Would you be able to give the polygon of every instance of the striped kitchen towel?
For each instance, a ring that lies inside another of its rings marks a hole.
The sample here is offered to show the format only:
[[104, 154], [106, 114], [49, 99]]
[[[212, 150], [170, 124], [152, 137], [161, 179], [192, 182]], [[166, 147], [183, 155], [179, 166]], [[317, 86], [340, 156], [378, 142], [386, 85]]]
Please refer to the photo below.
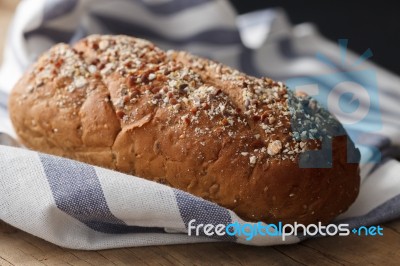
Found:
[[[369, 62], [372, 52], [368, 49], [360, 57], [346, 49], [349, 40], [341, 40], [336, 44], [323, 38], [312, 24], [291, 26], [282, 10], [269, 9], [238, 16], [227, 1], [216, 0], [25, 0], [20, 3], [9, 32], [4, 54], [4, 60], [0, 73], [0, 131], [15, 137], [7, 112], [7, 95], [24, 70], [43, 52], [58, 42], [72, 43], [89, 34], [125, 34], [148, 39], [165, 49], [174, 48], [209, 57], [256, 76], [266, 76], [284, 81], [294, 90], [305, 90], [338, 117], [361, 152], [361, 171], [362, 183], [359, 197], [349, 210], [336, 219], [335, 223], [346, 223], [352, 228], [383, 223], [400, 217], [400, 164], [396, 159], [400, 154], [400, 123], [397, 118], [400, 113], [399, 77]], [[9, 146], [0, 146], [0, 219], [18, 228], [61, 246], [78, 249], [101, 249], [134, 246], [202, 242], [224, 240], [254, 245], [290, 244], [298, 242], [304, 237], [289, 235], [284, 241], [279, 237], [258, 235], [249, 240], [246, 234], [238, 235], [188, 236], [188, 227], [194, 218], [197, 224], [227, 225], [232, 224], [249, 225], [233, 212], [207, 201], [178, 190], [139, 178], [69, 160]], [[0, 144], [6, 144], [4, 135], [0, 135]]]

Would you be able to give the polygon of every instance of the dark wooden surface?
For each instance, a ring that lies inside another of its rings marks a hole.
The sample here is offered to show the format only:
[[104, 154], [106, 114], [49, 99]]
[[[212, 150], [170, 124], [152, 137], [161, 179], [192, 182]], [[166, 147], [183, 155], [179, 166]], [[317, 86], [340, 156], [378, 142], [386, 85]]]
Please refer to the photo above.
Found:
[[384, 237], [360, 237], [352, 235], [347, 237], [329, 237], [305, 241], [295, 245], [268, 247], [255, 247], [229, 243], [215, 243], [127, 248], [96, 251], [84, 251], [72, 250], [59, 247], [0, 222], [0, 265], [133, 265], [192, 265], [352, 265], [400, 265], [400, 220], [384, 225]]
[[[0, 265], [119, 265], [251, 265], [347, 265], [351, 264], [360, 265], [400, 265], [400, 221], [395, 221], [384, 225], [384, 237], [358, 237], [353, 235], [348, 237], [333, 237], [309, 240], [296, 245], [269, 247], [254, 247], [228, 243], [215, 243], [148, 247], [127, 248], [97, 251], [80, 251], [61, 248], [45, 241], [14, 228], [0, 221]], [[14, 11], [17, 0], [0, 0], [0, 49], [2, 50], [6, 33], [6, 28]], [[0, 61], [3, 54], [0, 53]]]

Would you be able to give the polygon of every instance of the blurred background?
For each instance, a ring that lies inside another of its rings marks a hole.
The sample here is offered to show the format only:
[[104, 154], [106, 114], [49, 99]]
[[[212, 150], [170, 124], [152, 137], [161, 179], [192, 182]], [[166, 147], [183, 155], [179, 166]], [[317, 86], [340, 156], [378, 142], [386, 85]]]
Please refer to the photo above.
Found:
[[7, 32], [8, 27], [15, 9], [19, 1], [17, 0], [0, 0], [0, 65], [2, 61], [3, 53], [4, 43]]
[[367, 1], [335, 1], [331, 0], [321, 1], [314, 0], [302, 1], [276, 0], [256, 1], [231, 0], [231, 1], [240, 14], [264, 8], [275, 7], [282, 7], [287, 13], [292, 24], [297, 24], [305, 22], [310, 22], [314, 23], [323, 35], [335, 42], [339, 39], [349, 39], [348, 49], [355, 51], [358, 54], [362, 54], [367, 48], [371, 49], [374, 55], [370, 60], [399, 75], [400, 71], [399, 55], [400, 53], [400, 18], [397, 6], [398, 1], [390, 1], [374, 2], [371, 4]]
[[[374, 56], [370, 59], [374, 62], [397, 74], [400, 74], [400, 65], [398, 61], [400, 42], [400, 23], [396, 1], [385, 1], [384, 3], [371, 5], [364, 1], [319, 1], [315, 0], [303, 1], [276, 0], [260, 1], [231, 0], [232, 4], [240, 14], [260, 9], [272, 7], [282, 7], [287, 13], [290, 20], [293, 24], [297, 24], [305, 22], [310, 22], [314, 23], [322, 34], [335, 42], [337, 39], [344, 38], [349, 39], [349, 48], [361, 55], [368, 48], [372, 49]], [[0, 0], [0, 51], [2, 51], [4, 46], [4, 40], [11, 17], [19, 1], [17, 0]], [[2, 53], [0, 53], [0, 62], [2, 57]]]

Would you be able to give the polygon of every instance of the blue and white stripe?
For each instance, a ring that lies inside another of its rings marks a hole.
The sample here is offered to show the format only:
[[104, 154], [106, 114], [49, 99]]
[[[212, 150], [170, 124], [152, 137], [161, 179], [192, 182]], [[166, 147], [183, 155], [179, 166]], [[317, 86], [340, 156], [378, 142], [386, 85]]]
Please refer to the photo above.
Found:
[[[329, 81], [321, 77], [328, 73], [338, 73], [344, 78], [351, 80], [358, 79], [352, 73], [359, 70], [370, 69], [375, 73], [380, 103], [372, 108], [381, 117], [371, 116], [369, 123], [381, 123], [381, 127], [372, 133], [360, 125], [346, 128], [358, 144], [376, 148], [371, 151], [361, 150], [364, 160], [379, 155], [382, 159], [378, 162], [363, 164], [361, 168], [362, 183], [359, 197], [349, 210], [337, 218], [336, 222], [346, 222], [353, 226], [377, 224], [400, 218], [400, 164], [396, 159], [400, 154], [400, 133], [398, 117], [400, 106], [399, 77], [367, 61], [360, 61], [353, 52], [346, 52], [347, 60], [358, 64], [343, 64], [343, 49], [325, 39], [310, 25], [291, 26], [282, 10], [269, 10], [238, 16], [226, 0], [26, 0], [21, 2], [10, 30], [4, 54], [4, 61], [0, 73], [0, 131], [14, 136], [7, 112], [7, 95], [24, 70], [43, 52], [57, 42], [73, 43], [84, 36], [95, 33], [127, 34], [149, 39], [164, 48], [184, 49], [220, 61], [256, 76], [267, 76], [285, 81], [297, 77], [307, 77], [312, 82], [324, 84]], [[242, 236], [204, 237], [187, 236], [188, 223], [195, 218], [197, 224], [228, 224], [234, 222], [245, 223], [235, 213], [212, 203], [175, 189], [139, 178], [65, 159], [16, 148], [0, 146], [0, 219], [16, 227], [61, 246], [79, 249], [98, 249], [148, 245], [203, 242], [222, 240], [257, 245], [283, 244], [279, 237], [256, 237], [248, 242]], [[301, 239], [292, 236], [285, 243], [297, 243]]]

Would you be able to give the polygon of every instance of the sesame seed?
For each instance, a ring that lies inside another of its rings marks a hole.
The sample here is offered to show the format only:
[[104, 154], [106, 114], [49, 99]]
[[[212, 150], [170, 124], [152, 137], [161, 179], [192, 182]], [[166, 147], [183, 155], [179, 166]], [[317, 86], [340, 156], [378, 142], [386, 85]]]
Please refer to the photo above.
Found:
[[90, 65], [88, 68], [89, 72], [93, 74], [94, 73], [97, 71], [97, 67], [94, 65]]
[[74, 83], [74, 84], [76, 88], [81, 88], [87, 84], [87, 80], [82, 76], [77, 76], [79, 77], [75, 78]]
[[101, 42], [100, 40], [99, 47], [102, 51], [103, 50], [107, 49], [109, 46], [109, 42], [106, 40], [102, 40]]
[[272, 156], [272, 155], [276, 155], [277, 154], [281, 151], [282, 147], [282, 145], [281, 141], [277, 140], [274, 141], [270, 143], [269, 144], [267, 150], [268, 154]]

